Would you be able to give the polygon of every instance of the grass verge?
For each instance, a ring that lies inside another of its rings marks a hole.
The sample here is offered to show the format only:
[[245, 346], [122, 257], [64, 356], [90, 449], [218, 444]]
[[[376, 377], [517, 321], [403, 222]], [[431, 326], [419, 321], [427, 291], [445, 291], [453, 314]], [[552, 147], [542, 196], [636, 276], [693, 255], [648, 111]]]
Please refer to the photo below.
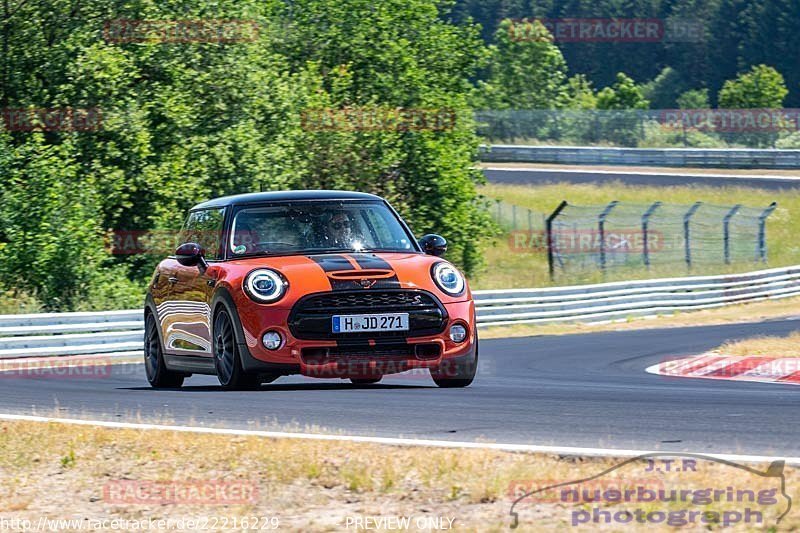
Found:
[[690, 205], [697, 201], [714, 205], [731, 205], [740, 204], [751, 207], [764, 207], [777, 200], [779, 205], [767, 221], [768, 263], [742, 262], [727, 266], [721, 263], [698, 265], [689, 270], [683, 263], [657, 266], [657, 257], [649, 270], [643, 267], [621, 267], [609, 270], [605, 276], [598, 272], [558, 276], [554, 281], [549, 278], [546, 252], [542, 251], [521, 253], [513, 248], [508, 236], [502, 236], [490, 242], [485, 255], [487, 267], [470, 281], [474, 289], [520, 288], [591, 283], [632, 279], [735, 273], [796, 264], [800, 259], [800, 247], [795, 236], [800, 232], [800, 190], [772, 191], [741, 187], [664, 187], [630, 186], [620, 182], [604, 184], [557, 184], [538, 186], [490, 184], [481, 187], [481, 192], [486, 198], [498, 200], [532, 210], [537, 213], [551, 213], [563, 199], [574, 205], [591, 205], [606, 204], [614, 200], [638, 204], [650, 204], [658, 200], [670, 203]]
[[735, 342], [726, 343], [715, 350], [726, 355], [743, 356], [758, 356], [782, 358], [800, 358], [800, 331], [796, 331], [787, 336], [759, 336]]
[[[718, 529], [726, 518], [735, 530], [750, 530], [754, 524], [732, 522], [727, 512], [743, 512], [742, 502], [700, 500], [661, 502], [635, 496], [620, 504], [607, 490], [703, 490], [747, 490], [759, 499], [745, 505], [762, 513], [762, 525], [770, 526], [786, 507], [778, 478], [766, 478], [750, 471], [712, 461], [696, 460], [692, 468], [668, 468], [665, 463], [636, 461], [620, 466], [621, 460], [605, 458], [572, 458], [481, 450], [438, 449], [350, 443], [127, 430], [25, 422], [0, 422], [0, 504], [2, 520], [76, 520], [92, 524], [92, 520], [226, 519], [227, 526], [245, 517], [277, 518], [280, 530], [331, 531], [368, 529], [358, 526], [358, 519], [410, 519], [410, 530], [432, 530], [444, 525], [463, 531], [502, 531], [508, 528], [512, 501], [528, 493], [560, 482], [579, 492], [544, 491], [519, 502], [520, 531], [560, 530], [582, 520], [589, 520], [578, 530], [668, 530], [663, 522], [619, 523], [626, 515], [592, 524], [594, 512], [681, 513], [693, 508], [697, 513], [688, 531]], [[241, 487], [237, 502], [219, 504], [219, 494], [198, 490], [221, 481]], [[793, 497], [800, 478], [795, 469], [786, 467], [786, 489]], [[584, 490], [601, 491], [601, 503], [580, 501]], [[778, 529], [796, 528], [800, 522], [790, 514]], [[610, 469], [614, 471], [584, 484], [575, 482]], [[716, 512], [716, 517], [697, 524], [703, 511]], [[163, 490], [174, 486], [199, 488], [195, 492]], [[248, 529], [239, 525], [220, 529]], [[767, 467], [752, 465], [759, 472]]]

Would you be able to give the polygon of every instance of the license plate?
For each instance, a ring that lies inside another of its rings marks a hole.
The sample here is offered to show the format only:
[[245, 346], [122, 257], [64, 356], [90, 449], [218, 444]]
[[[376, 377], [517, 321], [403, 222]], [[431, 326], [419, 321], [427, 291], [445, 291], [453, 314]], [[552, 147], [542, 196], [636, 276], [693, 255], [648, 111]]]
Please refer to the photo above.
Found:
[[377, 314], [355, 315], [334, 315], [332, 318], [332, 333], [361, 332], [404, 331], [409, 330], [409, 313], [396, 313], [394, 314]]

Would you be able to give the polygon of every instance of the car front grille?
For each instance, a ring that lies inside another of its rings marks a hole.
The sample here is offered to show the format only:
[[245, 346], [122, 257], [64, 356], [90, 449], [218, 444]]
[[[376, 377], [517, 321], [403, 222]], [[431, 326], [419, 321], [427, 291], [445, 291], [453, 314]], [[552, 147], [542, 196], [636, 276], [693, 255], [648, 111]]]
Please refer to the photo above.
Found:
[[387, 291], [371, 292], [366, 291], [358, 292], [328, 293], [313, 296], [303, 303], [303, 310], [312, 312], [317, 311], [344, 311], [370, 309], [378, 307], [397, 311], [413, 309], [438, 307], [432, 296], [421, 291], [399, 291], [391, 292]]
[[[361, 339], [394, 337], [399, 338], [440, 334], [446, 323], [447, 315], [443, 305], [432, 294], [419, 290], [363, 290], [319, 293], [306, 296], [296, 303], [289, 316], [289, 325], [292, 335], [299, 339]], [[332, 334], [332, 316], [337, 315], [360, 314], [379, 314], [382, 313], [409, 313], [409, 331], [367, 332]]]

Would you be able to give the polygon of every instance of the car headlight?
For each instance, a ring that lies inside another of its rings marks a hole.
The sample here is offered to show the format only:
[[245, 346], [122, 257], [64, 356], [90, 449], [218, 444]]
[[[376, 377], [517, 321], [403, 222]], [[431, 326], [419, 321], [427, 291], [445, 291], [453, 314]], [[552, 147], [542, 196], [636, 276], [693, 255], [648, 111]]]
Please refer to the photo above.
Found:
[[465, 288], [465, 282], [463, 277], [457, 269], [448, 263], [440, 262], [433, 265], [432, 270], [432, 276], [438, 287], [446, 293], [453, 296], [461, 295]]
[[281, 274], [276, 271], [269, 269], [259, 269], [253, 271], [248, 274], [244, 281], [244, 288], [246, 293], [255, 301], [261, 303], [271, 303], [276, 301], [283, 297], [288, 287], [288, 283]]

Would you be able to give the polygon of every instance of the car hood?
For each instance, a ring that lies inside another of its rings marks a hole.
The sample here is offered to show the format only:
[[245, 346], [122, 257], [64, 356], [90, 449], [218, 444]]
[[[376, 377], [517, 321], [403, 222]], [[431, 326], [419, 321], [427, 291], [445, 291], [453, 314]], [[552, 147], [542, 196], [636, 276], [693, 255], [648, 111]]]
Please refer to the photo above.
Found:
[[290, 286], [285, 303], [292, 302], [305, 295], [316, 292], [351, 290], [397, 289], [420, 289], [433, 292], [444, 301], [461, 301], [469, 298], [469, 291], [457, 298], [452, 298], [438, 289], [431, 277], [431, 265], [444, 260], [437, 257], [416, 253], [337, 253], [299, 256], [269, 257], [245, 259], [230, 262], [231, 266], [235, 265], [242, 275], [257, 268], [272, 268], [284, 275]]

